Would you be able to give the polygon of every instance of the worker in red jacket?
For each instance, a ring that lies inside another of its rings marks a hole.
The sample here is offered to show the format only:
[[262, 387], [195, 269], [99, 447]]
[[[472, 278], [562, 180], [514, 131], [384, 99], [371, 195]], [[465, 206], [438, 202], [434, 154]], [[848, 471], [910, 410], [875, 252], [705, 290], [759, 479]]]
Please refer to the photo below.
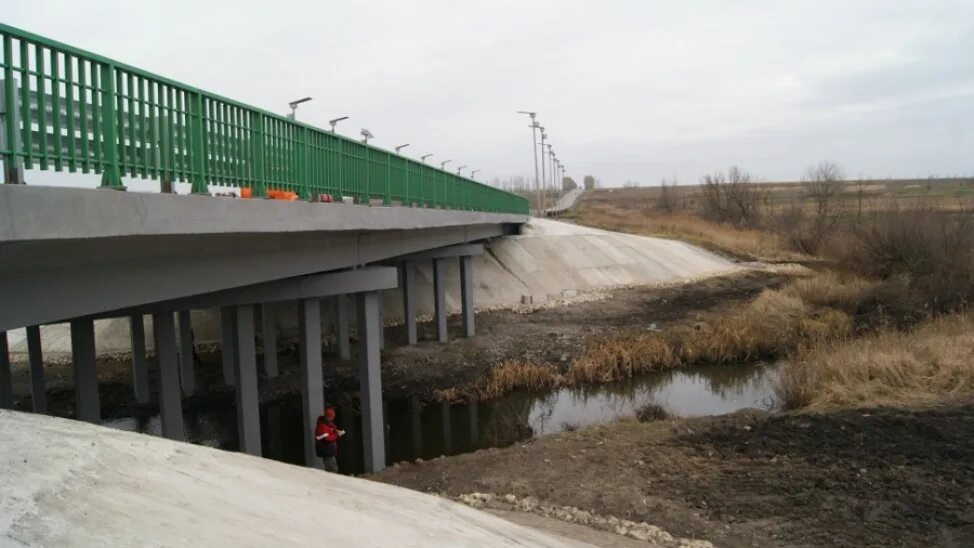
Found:
[[325, 470], [331, 472], [338, 472], [337, 457], [337, 443], [339, 438], [345, 434], [345, 431], [338, 429], [334, 422], [335, 416], [335, 412], [333, 408], [329, 407], [324, 410], [324, 415], [318, 417], [314, 435], [315, 435], [315, 447], [316, 455], [324, 461]]

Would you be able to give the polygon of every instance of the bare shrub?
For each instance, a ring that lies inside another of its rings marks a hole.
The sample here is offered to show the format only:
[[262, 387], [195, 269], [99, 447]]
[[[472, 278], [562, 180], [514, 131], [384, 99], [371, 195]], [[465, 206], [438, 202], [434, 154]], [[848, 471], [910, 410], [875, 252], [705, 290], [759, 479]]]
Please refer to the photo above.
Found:
[[636, 413], [636, 417], [639, 422], [649, 422], [668, 419], [670, 414], [660, 405], [654, 402], [650, 402], [640, 407]]
[[660, 192], [656, 202], [657, 209], [666, 213], [673, 213], [681, 204], [676, 187], [677, 181], [668, 182], [666, 179], [662, 179], [660, 187]]
[[746, 226], [756, 226], [761, 218], [760, 209], [765, 200], [766, 193], [760, 189], [749, 173], [736, 166], [732, 166], [728, 171], [726, 176], [719, 172], [712, 175], [705, 175], [701, 181], [701, 202], [704, 217], [717, 222], [724, 222]]
[[476, 388], [477, 396], [483, 399], [490, 399], [514, 390], [520, 389], [534, 391], [541, 391], [553, 387], [557, 381], [557, 375], [555, 369], [551, 365], [519, 361], [507, 361], [492, 369], [488, 375]]

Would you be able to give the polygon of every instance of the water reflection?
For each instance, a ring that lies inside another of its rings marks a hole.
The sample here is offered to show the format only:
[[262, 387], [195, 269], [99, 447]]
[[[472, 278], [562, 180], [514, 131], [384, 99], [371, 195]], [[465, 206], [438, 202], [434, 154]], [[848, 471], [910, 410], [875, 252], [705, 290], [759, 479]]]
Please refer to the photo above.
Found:
[[[632, 415], [646, 403], [658, 403], [674, 416], [696, 416], [725, 414], [744, 408], [772, 409], [772, 388], [776, 373], [776, 367], [724, 365], [687, 368], [644, 376], [630, 381], [572, 389], [561, 389], [545, 394], [515, 393], [493, 401], [467, 404], [423, 403], [417, 397], [386, 400], [383, 407], [386, 420], [387, 463], [465, 453], [484, 448], [506, 446], [518, 441], [577, 427], [609, 422]], [[304, 437], [300, 396], [296, 396], [261, 406], [262, 451], [265, 457], [296, 464], [302, 463]], [[234, 451], [238, 446], [235, 410], [232, 406], [217, 410], [185, 411], [184, 418], [187, 441]], [[336, 423], [347, 432], [339, 446], [338, 465], [344, 473], [362, 473], [361, 417], [351, 407], [337, 409]], [[118, 419], [106, 425], [160, 436], [159, 415]]]

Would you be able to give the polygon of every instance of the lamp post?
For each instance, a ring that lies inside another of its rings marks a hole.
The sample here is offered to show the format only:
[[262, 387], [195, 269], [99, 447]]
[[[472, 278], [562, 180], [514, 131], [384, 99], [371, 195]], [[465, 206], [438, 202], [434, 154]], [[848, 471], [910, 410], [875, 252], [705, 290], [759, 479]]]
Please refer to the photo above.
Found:
[[547, 135], [543, 126], [539, 126], [541, 133], [541, 183], [539, 189], [539, 201], [538, 206], [543, 215], [544, 207], [544, 193], [542, 189], [546, 186], [545, 157], [545, 142]]
[[476, 169], [471, 171], [471, 178], [474, 179], [475, 179], [476, 173], [482, 170], [478, 169]]
[[402, 149], [407, 147], [411, 145], [408, 143], [406, 144], [405, 144], [394, 147], [397, 154], [399, 154], [401, 149]]
[[346, 116], [343, 116], [335, 119], [329, 120], [329, 123], [331, 127], [331, 132], [335, 134], [337, 123], [341, 121], [346, 120], [350, 117]]
[[442, 162], [441, 163], [441, 170], [444, 170], [445, 172], [445, 166], [449, 163], [453, 161], [451, 160], [447, 160]]
[[433, 153], [430, 153], [423, 155], [420, 157], [423, 164], [424, 163], [426, 162], [426, 158], [430, 157], [434, 155]]
[[532, 148], [534, 160], [536, 190], [538, 194], [539, 205], [541, 199], [537, 152], [537, 138], [536, 133], [538, 128], [540, 127], [538, 123], [535, 119], [537, 113], [528, 111], [518, 111], [518, 113], [529, 115], [531, 122], [530, 126], [532, 129]]
[[298, 99], [289, 103], [291, 110], [290, 114], [287, 116], [292, 120], [296, 120], [296, 112], [297, 106], [301, 104], [312, 100], [312, 97], [303, 97], [305, 98]]
[[364, 136], [363, 137], [362, 143], [367, 144], [369, 139], [374, 137], [374, 136], [370, 131], [365, 128], [361, 128], [360, 135]]
[[459, 166], [457, 169], [457, 174], [460, 175], [461, 170], [467, 167], [466, 165], [462, 165], [464, 166]]

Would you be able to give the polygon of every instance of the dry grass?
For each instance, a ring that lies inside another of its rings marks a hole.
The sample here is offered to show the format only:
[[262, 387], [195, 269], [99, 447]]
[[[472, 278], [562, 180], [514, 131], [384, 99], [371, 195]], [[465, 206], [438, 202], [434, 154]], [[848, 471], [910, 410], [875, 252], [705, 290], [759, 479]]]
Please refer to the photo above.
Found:
[[574, 384], [610, 381], [624, 379], [643, 373], [696, 363], [728, 363], [780, 357], [802, 347], [849, 336], [853, 331], [852, 319], [842, 311], [810, 306], [801, 300], [789, 286], [781, 290], [766, 290], [752, 301], [729, 313], [713, 315], [695, 325], [663, 333], [651, 332], [626, 333], [589, 344], [583, 354], [571, 364], [567, 373], [567, 381]]
[[778, 235], [768, 231], [743, 228], [708, 221], [690, 213], [665, 214], [657, 211], [604, 205], [594, 205], [581, 208], [575, 220], [581, 224], [598, 228], [635, 234], [682, 240], [715, 251], [752, 260], [779, 261], [795, 261], [809, 258], [789, 249], [787, 243]]
[[437, 391], [435, 395], [438, 400], [445, 401], [463, 401], [491, 399], [516, 390], [541, 391], [550, 389], [561, 383], [561, 378], [554, 366], [530, 362], [518, 361], [507, 361], [493, 368], [484, 378], [470, 386], [462, 388], [453, 387]]
[[931, 405], [974, 394], [974, 317], [964, 314], [936, 318], [909, 332], [886, 330], [860, 339], [816, 345], [785, 366], [777, 387], [779, 399], [787, 408], [823, 408], [847, 406], [906, 405]]

